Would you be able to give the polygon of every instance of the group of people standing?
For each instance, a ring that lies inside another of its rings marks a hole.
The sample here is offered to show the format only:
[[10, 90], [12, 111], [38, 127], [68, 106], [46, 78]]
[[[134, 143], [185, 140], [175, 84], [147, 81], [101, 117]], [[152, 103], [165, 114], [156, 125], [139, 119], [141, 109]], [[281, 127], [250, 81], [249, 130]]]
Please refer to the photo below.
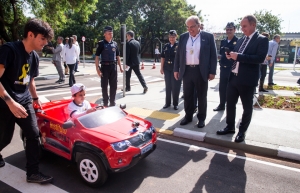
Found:
[[[76, 82], [74, 74], [75, 72], [79, 72], [78, 69], [78, 64], [80, 63], [80, 59], [79, 57], [80, 53], [80, 49], [79, 45], [77, 41], [77, 37], [78, 36], [74, 35], [71, 37], [66, 37], [65, 40], [65, 45], [63, 45], [63, 37], [59, 36], [57, 38], [57, 43], [56, 48], [52, 47], [48, 47], [53, 53], [52, 63], [54, 64], [57, 70], [59, 77], [59, 78], [56, 82], [56, 83], [61, 84], [65, 82], [65, 75], [69, 75], [69, 86], [73, 86]], [[62, 62], [63, 63], [64, 63], [65, 72], [63, 72]], [[69, 74], [68, 73], [69, 70]]]

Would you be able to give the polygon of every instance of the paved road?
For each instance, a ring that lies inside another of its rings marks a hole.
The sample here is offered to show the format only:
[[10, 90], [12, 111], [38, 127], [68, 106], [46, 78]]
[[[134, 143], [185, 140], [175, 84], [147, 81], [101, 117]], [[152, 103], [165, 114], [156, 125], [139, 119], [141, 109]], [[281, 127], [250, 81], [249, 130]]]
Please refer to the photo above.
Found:
[[[76, 165], [64, 159], [49, 153], [41, 159], [40, 166], [41, 170], [46, 173], [55, 177], [54, 182], [49, 185], [29, 184], [25, 182], [25, 162], [25, 153], [22, 149], [18, 134], [15, 134], [14, 138], [10, 147], [3, 152], [7, 163], [5, 167], [0, 169], [0, 192], [12, 193], [20, 191], [33, 193], [38, 192], [102, 192], [125, 192], [123, 193], [137, 192], [220, 192], [224, 193], [229, 192], [298, 192], [300, 187], [300, 168], [299, 164], [288, 163], [292, 166], [285, 166], [281, 163], [274, 163], [254, 158], [244, 158], [245, 154], [239, 151], [234, 152], [224, 149], [221, 151], [217, 151], [210, 148], [203, 147], [203, 144], [183, 140], [179, 140], [175, 138], [165, 136], [161, 136], [158, 141], [158, 147], [155, 152], [133, 168], [122, 173], [111, 174], [106, 184], [102, 187], [95, 189], [89, 188], [81, 181], [76, 169]], [[16, 127], [16, 133], [20, 128]]]
[[[52, 154], [48, 154], [41, 160], [40, 167], [43, 172], [54, 176], [55, 180], [52, 184], [44, 186], [36, 184], [29, 184], [25, 182], [25, 154], [18, 134], [19, 130], [17, 125], [16, 130], [12, 142], [2, 153], [7, 163], [5, 167], [0, 169], [0, 192], [28, 192], [32, 193], [39, 192], [141, 192], [241, 192], [298, 192], [300, 187], [300, 164], [287, 161], [269, 159], [246, 154], [237, 150], [232, 150], [197, 142], [177, 138], [169, 136], [160, 136], [156, 151], [139, 164], [125, 172], [110, 175], [106, 184], [102, 188], [92, 189], [83, 184], [76, 170], [75, 164], [71, 163], [64, 159]], [[38, 95], [46, 100], [52, 100], [70, 97], [70, 89], [67, 85], [60, 85], [54, 84], [55, 80], [41, 80], [37, 82]], [[98, 78], [94, 75], [76, 77], [77, 82], [82, 82], [88, 87], [87, 96], [87, 100], [92, 101], [101, 98], [101, 91]], [[150, 85], [152, 80], [161, 81], [162, 76], [158, 73], [158, 69], [152, 70], [148, 69], [143, 72]], [[139, 85], [129, 94], [142, 94], [142, 87]], [[132, 84], [139, 84], [139, 82], [133, 76]], [[118, 84], [122, 86], [122, 76], [120, 75]], [[121, 97], [120, 89], [118, 96]]]

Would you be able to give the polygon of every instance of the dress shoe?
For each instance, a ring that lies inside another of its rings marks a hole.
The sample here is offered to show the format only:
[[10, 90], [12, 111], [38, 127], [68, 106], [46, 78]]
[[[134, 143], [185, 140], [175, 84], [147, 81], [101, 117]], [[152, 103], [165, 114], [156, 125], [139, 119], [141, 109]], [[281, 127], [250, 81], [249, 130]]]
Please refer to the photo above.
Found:
[[205, 122], [204, 121], [200, 121], [199, 119], [197, 126], [199, 128], [203, 128], [205, 126]]
[[227, 128], [229, 127], [224, 127], [226, 128], [217, 131], [216, 133], [219, 135], [225, 135], [231, 133], [235, 133], [235, 129], [234, 128], [232, 129]]
[[[125, 89], [125, 92], [129, 92], [131, 90], [129, 89]], [[120, 90], [123, 91], [123, 89]]]
[[103, 103], [104, 108], [105, 107], [108, 107], [108, 103]]
[[217, 106], [214, 110], [213, 108], [213, 111], [221, 111], [225, 110], [225, 107], [218, 106], [218, 108]]
[[60, 79], [55, 82], [55, 83], [59, 83], [61, 80]]
[[178, 106], [176, 104], [174, 107], [174, 110], [178, 110]]
[[148, 90], [148, 87], [144, 87], [144, 92], [143, 90], [144, 95]]
[[259, 92], [269, 92], [267, 90], [263, 89], [259, 89]]
[[165, 109], [171, 106], [166, 104], [163, 106], [163, 109]]
[[276, 85], [278, 84], [272, 83], [267, 84], [270, 86]]
[[187, 118], [183, 118], [181, 122], [180, 121], [180, 125], [186, 125], [190, 122], [192, 122], [192, 120], [188, 120]]
[[58, 82], [58, 84], [62, 84], [65, 83], [65, 80], [60, 80], [62, 81]]
[[235, 142], [239, 143], [244, 141], [245, 139], [245, 133], [241, 132], [239, 132], [236, 137], [235, 140]]
[[4, 167], [5, 165], [5, 163], [4, 158], [3, 160], [1, 153], [0, 155], [0, 167]]

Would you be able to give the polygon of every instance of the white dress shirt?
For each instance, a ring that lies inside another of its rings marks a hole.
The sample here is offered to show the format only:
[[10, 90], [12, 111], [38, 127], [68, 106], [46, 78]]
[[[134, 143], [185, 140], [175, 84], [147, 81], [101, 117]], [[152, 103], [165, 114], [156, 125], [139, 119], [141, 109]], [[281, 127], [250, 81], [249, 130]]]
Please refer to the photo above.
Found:
[[194, 37], [193, 38], [190, 34], [186, 46], [186, 64], [189, 65], [199, 65], [200, 58], [199, 60], [200, 53], [201, 41], [200, 42], [201, 36], [200, 38], [200, 33], [199, 33]]
[[[254, 33], [256, 33], [256, 31], [252, 33], [249, 37], [249, 39], [243, 51], [240, 53], [238, 54], [242, 54], [247, 47], [249, 43], [250, 42], [252, 37], [253, 37]], [[231, 71], [234, 73], [238, 73], [239, 66], [239, 62], [237, 62], [236, 67], [234, 70]], [[245, 38], [243, 42], [247, 39]], [[241, 46], [243, 44], [242, 42]]]
[[78, 50], [74, 44], [73, 44], [71, 48], [70, 49], [68, 45], [63, 48], [63, 52], [62, 57], [63, 55], [63, 61], [65, 61], [67, 65], [68, 64], [75, 64], [77, 59], [79, 62], [79, 57]]

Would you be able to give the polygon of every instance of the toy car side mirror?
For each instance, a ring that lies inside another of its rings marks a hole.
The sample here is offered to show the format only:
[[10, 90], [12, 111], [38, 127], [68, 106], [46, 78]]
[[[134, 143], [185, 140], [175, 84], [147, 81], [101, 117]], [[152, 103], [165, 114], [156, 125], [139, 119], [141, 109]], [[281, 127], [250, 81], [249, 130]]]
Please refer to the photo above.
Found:
[[63, 123], [62, 127], [64, 128], [62, 129], [68, 129], [76, 125], [71, 121], [66, 121], [68, 122]]
[[120, 108], [123, 109], [125, 109], [126, 108], [126, 104], [120, 104]]

